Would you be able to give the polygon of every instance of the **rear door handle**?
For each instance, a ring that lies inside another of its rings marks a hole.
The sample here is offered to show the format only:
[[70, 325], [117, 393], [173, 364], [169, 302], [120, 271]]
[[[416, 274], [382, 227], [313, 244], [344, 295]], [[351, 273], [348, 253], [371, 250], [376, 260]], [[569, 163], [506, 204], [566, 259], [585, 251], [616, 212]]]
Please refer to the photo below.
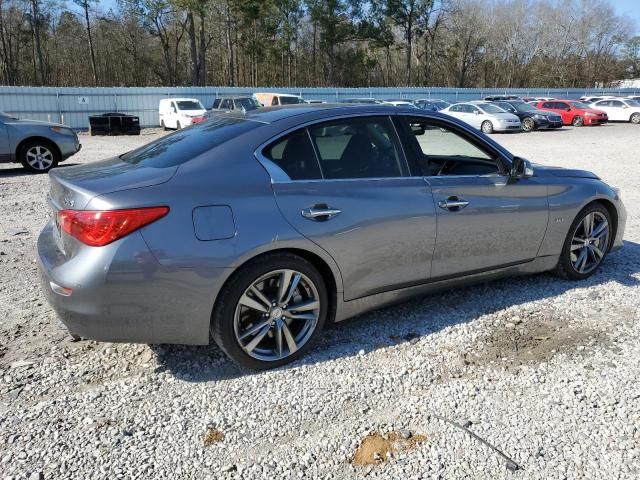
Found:
[[469, 205], [469, 202], [465, 200], [458, 197], [453, 196], [446, 199], [438, 202], [438, 206], [443, 209], [453, 211], [457, 211], [462, 209]]
[[317, 221], [325, 221], [333, 218], [341, 213], [341, 210], [333, 208], [325, 207], [314, 206], [302, 210], [301, 212], [302, 216], [310, 220]]

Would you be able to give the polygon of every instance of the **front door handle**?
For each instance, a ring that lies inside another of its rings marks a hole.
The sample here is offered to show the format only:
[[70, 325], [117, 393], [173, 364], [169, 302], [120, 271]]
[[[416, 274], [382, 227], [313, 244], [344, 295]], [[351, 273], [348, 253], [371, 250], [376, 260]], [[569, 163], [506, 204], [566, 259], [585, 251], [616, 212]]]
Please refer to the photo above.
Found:
[[457, 211], [462, 209], [466, 207], [469, 203], [469, 202], [456, 196], [452, 196], [447, 199], [438, 202], [438, 206], [443, 209], [453, 211]]
[[333, 218], [341, 213], [341, 210], [333, 208], [326, 206], [320, 206], [316, 205], [302, 210], [301, 212], [302, 216], [310, 220], [317, 221], [325, 221]]

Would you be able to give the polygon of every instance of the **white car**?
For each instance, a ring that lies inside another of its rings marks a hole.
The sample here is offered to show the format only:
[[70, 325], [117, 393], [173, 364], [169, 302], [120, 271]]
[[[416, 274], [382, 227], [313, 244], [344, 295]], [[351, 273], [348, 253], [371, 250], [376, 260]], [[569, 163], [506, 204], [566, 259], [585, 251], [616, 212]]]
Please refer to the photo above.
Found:
[[613, 99], [605, 99], [593, 102], [589, 106], [595, 109], [601, 110], [607, 113], [609, 121], [617, 121], [630, 122], [636, 124], [640, 124], [640, 102], [636, 100], [619, 98]]
[[163, 129], [179, 129], [188, 126], [192, 124], [192, 119], [196, 117], [200, 117], [206, 113], [206, 110], [199, 100], [192, 98], [169, 98], [160, 100], [159, 109], [159, 120], [160, 124]]
[[493, 104], [486, 102], [467, 102], [452, 105], [439, 112], [459, 119], [478, 129], [487, 134], [495, 132], [522, 131], [521, 123], [518, 117]]
[[400, 100], [389, 99], [391, 100], [386, 100], [382, 102], [382, 104], [389, 105], [406, 107], [410, 107], [417, 108], [411, 101], [399, 99]]

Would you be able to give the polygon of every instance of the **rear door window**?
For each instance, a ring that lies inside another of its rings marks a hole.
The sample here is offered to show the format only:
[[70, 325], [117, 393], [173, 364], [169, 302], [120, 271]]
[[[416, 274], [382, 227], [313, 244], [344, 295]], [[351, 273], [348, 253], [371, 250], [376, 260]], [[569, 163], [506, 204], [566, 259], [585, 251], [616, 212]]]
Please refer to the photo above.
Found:
[[324, 179], [386, 178], [402, 176], [401, 157], [400, 149], [393, 125], [388, 117], [361, 117], [327, 123], [310, 127], [309, 131], [319, 158]]
[[322, 175], [320, 169], [312, 144], [306, 129], [302, 129], [286, 136], [267, 148], [263, 152], [264, 156], [280, 167], [289, 177], [292, 180], [310, 180], [321, 179]]

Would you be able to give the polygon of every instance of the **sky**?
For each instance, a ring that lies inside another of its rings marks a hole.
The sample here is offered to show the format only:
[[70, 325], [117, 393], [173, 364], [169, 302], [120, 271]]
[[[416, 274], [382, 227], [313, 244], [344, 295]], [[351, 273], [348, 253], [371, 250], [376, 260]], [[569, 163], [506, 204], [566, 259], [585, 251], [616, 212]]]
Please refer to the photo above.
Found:
[[611, 0], [611, 2], [615, 8], [618, 14], [626, 16], [630, 18], [635, 21], [635, 31], [637, 35], [640, 35], [640, 0]]

